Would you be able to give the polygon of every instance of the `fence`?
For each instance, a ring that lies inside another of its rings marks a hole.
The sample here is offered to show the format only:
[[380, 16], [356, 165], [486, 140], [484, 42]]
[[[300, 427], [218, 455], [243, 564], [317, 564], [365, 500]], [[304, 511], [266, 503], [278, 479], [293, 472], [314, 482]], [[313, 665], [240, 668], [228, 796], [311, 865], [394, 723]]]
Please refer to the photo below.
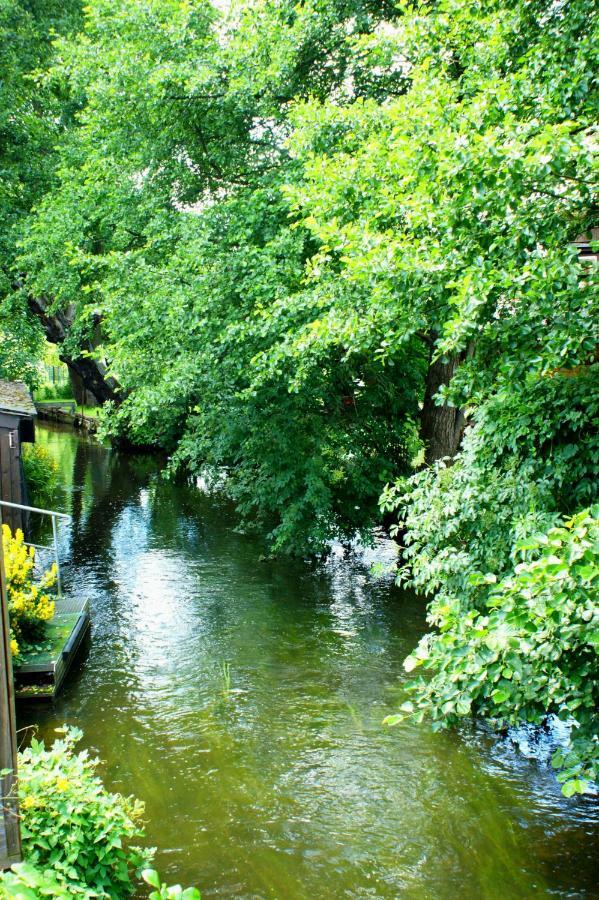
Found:
[[62, 597], [62, 585], [59, 554], [58, 549], [58, 520], [71, 521], [71, 516], [60, 512], [4, 501], [0, 501], [0, 507], [6, 507], [14, 509], [18, 509], [25, 512], [43, 515], [51, 517], [52, 525], [52, 545], [37, 544], [26, 540], [27, 545], [34, 547], [37, 551], [48, 552], [53, 555], [57, 570], [57, 591], [59, 598]]

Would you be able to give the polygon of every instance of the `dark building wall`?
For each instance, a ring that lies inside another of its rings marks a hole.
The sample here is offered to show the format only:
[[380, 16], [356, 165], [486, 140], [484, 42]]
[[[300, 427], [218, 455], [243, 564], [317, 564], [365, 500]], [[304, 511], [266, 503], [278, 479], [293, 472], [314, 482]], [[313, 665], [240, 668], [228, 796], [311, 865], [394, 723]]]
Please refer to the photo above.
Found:
[[[28, 439], [33, 437], [31, 420], [24, 419], [16, 415], [0, 413], [0, 499], [7, 502], [26, 504], [27, 502], [21, 452], [21, 437]], [[26, 522], [22, 512], [4, 507], [0, 507], [2, 522], [8, 524], [13, 532], [18, 528], [24, 529]]]

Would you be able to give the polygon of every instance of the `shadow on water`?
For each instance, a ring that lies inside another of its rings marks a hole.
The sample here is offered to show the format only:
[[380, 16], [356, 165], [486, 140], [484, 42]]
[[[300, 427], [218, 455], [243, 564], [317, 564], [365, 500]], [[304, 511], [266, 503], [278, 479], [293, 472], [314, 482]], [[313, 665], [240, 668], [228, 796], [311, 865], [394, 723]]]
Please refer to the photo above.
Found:
[[477, 725], [434, 736], [426, 726], [404, 725], [390, 731], [380, 726], [384, 716], [396, 707], [403, 679], [402, 660], [425, 628], [422, 602], [370, 574], [370, 562], [393, 555], [391, 543], [381, 539], [374, 551], [317, 564], [262, 560], [262, 541], [234, 531], [235, 518], [227, 504], [187, 486], [162, 482], [158, 458], [121, 455], [56, 428], [39, 428], [39, 439], [58, 459], [63, 485], [62, 506], [74, 519], [62, 538], [66, 590], [90, 598], [94, 632], [86, 655], [53, 708], [21, 710], [21, 725], [40, 720], [43, 735], [65, 721], [83, 727], [86, 742], [101, 755], [106, 784], [146, 800], [149, 842], [158, 847], [157, 864], [166, 877], [200, 886], [205, 897], [323, 898], [354, 897], [460, 898], [593, 897], [597, 815], [591, 800], [564, 801], [546, 762], [527, 758]]

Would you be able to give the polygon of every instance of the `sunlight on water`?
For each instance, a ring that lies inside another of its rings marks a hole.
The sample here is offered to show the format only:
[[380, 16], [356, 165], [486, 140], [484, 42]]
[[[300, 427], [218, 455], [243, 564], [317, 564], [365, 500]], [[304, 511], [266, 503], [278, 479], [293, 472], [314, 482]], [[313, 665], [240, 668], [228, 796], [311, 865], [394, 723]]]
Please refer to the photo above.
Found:
[[204, 896], [284, 898], [386, 897], [433, 898], [592, 897], [594, 893], [593, 866], [597, 817], [592, 799], [564, 800], [541, 753], [520, 754], [512, 742], [495, 738], [478, 725], [439, 735], [407, 723], [391, 732], [380, 725], [384, 716], [396, 708], [403, 678], [402, 660], [425, 628], [423, 602], [396, 589], [389, 577], [376, 580], [369, 569], [373, 561], [391, 562], [395, 545], [381, 539], [375, 549], [345, 557], [339, 547], [327, 563], [264, 561], [261, 540], [234, 532], [235, 518], [226, 504], [191, 487], [164, 483], [158, 476], [160, 460], [119, 455], [58, 429], [39, 428], [39, 439], [59, 460], [65, 490], [59, 504], [74, 517], [62, 539], [66, 590], [91, 599], [93, 628], [89, 650], [54, 707], [21, 709], [21, 725], [41, 719], [46, 736], [63, 721], [83, 727], [86, 743], [99, 752], [107, 785], [146, 800], [149, 843], [158, 846], [157, 865], [168, 879], [199, 885]]

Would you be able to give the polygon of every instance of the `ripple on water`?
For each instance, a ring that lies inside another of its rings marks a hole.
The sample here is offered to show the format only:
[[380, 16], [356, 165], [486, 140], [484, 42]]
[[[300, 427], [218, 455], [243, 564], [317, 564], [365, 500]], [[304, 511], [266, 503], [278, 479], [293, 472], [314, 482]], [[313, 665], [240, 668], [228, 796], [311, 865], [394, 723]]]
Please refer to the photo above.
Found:
[[73, 526], [63, 537], [65, 583], [70, 591], [90, 597], [94, 630], [87, 655], [52, 710], [22, 713], [24, 722], [41, 716], [45, 733], [64, 720], [83, 727], [86, 743], [99, 751], [107, 784], [146, 800], [149, 842], [158, 846], [158, 866], [170, 878], [202, 886], [204, 896], [286, 898], [384, 897], [431, 898], [591, 897], [595, 894], [592, 850], [596, 850], [597, 809], [590, 799], [565, 801], [546, 762], [547, 738], [536, 745], [528, 732], [515, 736], [517, 742], [498, 738], [479, 725], [466, 726], [458, 733], [432, 734], [429, 728], [406, 723], [391, 731], [380, 726], [384, 715], [396, 708], [404, 676], [402, 661], [425, 628], [423, 603], [395, 589], [389, 576], [376, 581], [369, 572], [372, 562], [391, 563], [397, 551], [380, 536], [374, 548], [346, 554], [339, 546], [325, 563], [263, 561], [260, 540], [235, 533], [232, 511], [222, 501], [158, 478], [159, 460], [121, 456], [61, 430], [40, 428], [39, 438], [57, 458], [65, 486], [64, 507], [73, 513]]

